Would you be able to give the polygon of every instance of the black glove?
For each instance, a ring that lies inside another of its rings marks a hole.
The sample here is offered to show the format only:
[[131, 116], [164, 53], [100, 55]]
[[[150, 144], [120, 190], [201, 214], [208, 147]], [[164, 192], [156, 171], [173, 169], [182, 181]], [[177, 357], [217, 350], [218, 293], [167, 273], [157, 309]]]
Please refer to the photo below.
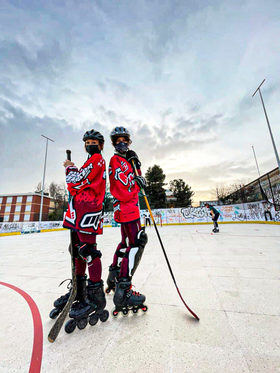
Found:
[[145, 189], [146, 185], [146, 181], [144, 177], [142, 176], [136, 176], [134, 179], [138, 185], [141, 189]]
[[132, 150], [128, 150], [126, 153], [126, 158], [131, 164], [133, 166], [132, 160], [133, 161], [136, 168], [139, 169], [140, 169], [141, 165], [141, 163], [136, 153]]

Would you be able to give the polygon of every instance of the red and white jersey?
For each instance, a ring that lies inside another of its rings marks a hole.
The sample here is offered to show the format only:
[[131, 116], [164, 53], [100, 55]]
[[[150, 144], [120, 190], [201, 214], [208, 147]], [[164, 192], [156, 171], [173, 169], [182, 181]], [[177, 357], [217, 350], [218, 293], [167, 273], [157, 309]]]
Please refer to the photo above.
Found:
[[[117, 154], [114, 154], [110, 161], [109, 168], [110, 190], [111, 193], [114, 198], [113, 207], [114, 205], [114, 217], [115, 221], [121, 223], [130, 222], [139, 219], [140, 215], [139, 209], [138, 196], [140, 189], [134, 179], [135, 177], [134, 171], [131, 164], [123, 157]], [[141, 172], [139, 169], [139, 173], [141, 176]]]
[[101, 154], [94, 154], [89, 158], [79, 170], [76, 166], [68, 166], [66, 169], [66, 181], [68, 190], [72, 198], [70, 200], [63, 224], [64, 227], [78, 231], [94, 234], [103, 234], [103, 219], [102, 214], [106, 183], [106, 169], [105, 162]]

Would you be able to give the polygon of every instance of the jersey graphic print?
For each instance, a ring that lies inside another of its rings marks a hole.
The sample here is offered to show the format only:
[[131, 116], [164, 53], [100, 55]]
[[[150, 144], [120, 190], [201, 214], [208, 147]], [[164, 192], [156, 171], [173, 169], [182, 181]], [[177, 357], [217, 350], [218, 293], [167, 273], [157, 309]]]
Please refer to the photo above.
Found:
[[68, 189], [72, 197], [69, 203], [69, 207], [64, 220], [63, 226], [77, 231], [82, 231], [94, 234], [103, 234], [103, 218], [102, 214], [106, 183], [106, 179], [105, 162], [101, 154], [94, 154], [87, 160], [80, 170], [74, 166], [66, 167], [66, 180]]
[[127, 222], [135, 220], [139, 218], [138, 194], [140, 190], [138, 186], [135, 182], [135, 175], [133, 169], [131, 165], [125, 158], [115, 154], [111, 159], [109, 167], [110, 189], [111, 194], [114, 198], [113, 202], [114, 210], [114, 217], [115, 221], [122, 223], [123, 222]]
[[68, 222], [69, 222], [74, 226], [75, 226], [76, 220], [76, 212], [74, 208], [73, 207], [73, 198], [71, 198], [69, 204], [68, 210], [69, 214], [67, 215], [66, 213], [65, 218]]
[[131, 192], [131, 189], [134, 184], [135, 184], [134, 177], [134, 173], [130, 173], [126, 176], [120, 167], [115, 170], [115, 180], [119, 180], [122, 184], [126, 186], [128, 185], [128, 192]]
[[66, 176], [66, 184], [71, 183], [75, 184], [82, 180], [87, 178], [91, 171], [94, 165], [90, 164], [88, 166], [83, 169], [81, 169], [81, 171], [77, 173], [76, 170], [71, 170], [71, 168], [69, 172]]
[[89, 228], [91, 227], [97, 231], [99, 223], [102, 217], [102, 209], [101, 211], [93, 213], [86, 213], [81, 220], [80, 225], [81, 228]]

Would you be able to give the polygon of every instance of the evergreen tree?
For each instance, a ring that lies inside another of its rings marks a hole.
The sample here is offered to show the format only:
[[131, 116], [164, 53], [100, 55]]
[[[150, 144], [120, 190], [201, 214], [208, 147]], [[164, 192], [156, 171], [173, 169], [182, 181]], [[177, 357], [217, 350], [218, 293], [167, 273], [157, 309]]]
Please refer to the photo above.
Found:
[[151, 208], [165, 208], [166, 206], [166, 199], [165, 190], [163, 186], [165, 185], [164, 181], [166, 176], [165, 175], [161, 167], [157, 165], [152, 166], [154, 167], [149, 167], [145, 175], [146, 180], [147, 182], [146, 193], [151, 206]]
[[192, 197], [194, 193], [191, 189], [191, 188], [188, 184], [187, 185], [183, 179], [175, 179], [170, 182], [170, 189], [176, 199], [175, 203], [175, 207], [187, 207], [191, 205], [192, 201]]

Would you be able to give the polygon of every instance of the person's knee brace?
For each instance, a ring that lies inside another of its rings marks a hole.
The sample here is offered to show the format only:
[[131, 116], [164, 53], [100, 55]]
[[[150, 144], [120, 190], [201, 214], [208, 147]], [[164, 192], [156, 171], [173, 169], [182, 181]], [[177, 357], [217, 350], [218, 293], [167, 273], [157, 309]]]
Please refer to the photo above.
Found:
[[101, 258], [102, 254], [99, 250], [96, 249], [97, 245], [98, 244], [92, 244], [86, 243], [79, 246], [79, 256], [88, 263], [89, 263], [95, 259], [97, 258]]
[[136, 246], [142, 247], [144, 250], [144, 248], [146, 245], [148, 241], [148, 237], [145, 231], [146, 230], [142, 228], [138, 233], [137, 235], [136, 242], [135, 241]]
[[136, 246], [131, 247], [129, 251], [125, 255], [128, 259], [128, 275], [132, 277], [134, 274], [139, 264], [145, 247], [148, 241], [148, 239], [147, 235], [144, 230], [145, 229], [141, 229], [138, 233], [137, 235], [136, 242]]

